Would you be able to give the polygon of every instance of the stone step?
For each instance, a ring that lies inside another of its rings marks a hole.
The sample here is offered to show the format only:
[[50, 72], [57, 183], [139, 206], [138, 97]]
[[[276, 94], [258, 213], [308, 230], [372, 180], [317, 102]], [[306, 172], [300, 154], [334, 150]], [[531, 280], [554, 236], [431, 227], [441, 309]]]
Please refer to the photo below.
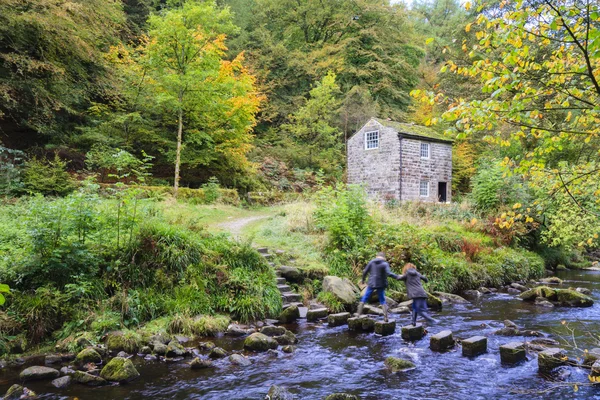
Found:
[[361, 332], [373, 332], [375, 329], [375, 325], [376, 321], [374, 319], [364, 316], [354, 317], [348, 319], [348, 326], [350, 330]]
[[382, 321], [377, 321], [375, 324], [375, 333], [385, 336], [394, 334], [395, 333], [396, 325], [396, 321], [394, 320], [389, 320], [388, 322]]
[[447, 350], [454, 347], [455, 343], [452, 332], [449, 330], [445, 330], [438, 333], [430, 338], [430, 347], [432, 351], [442, 351]]
[[346, 312], [342, 312], [344, 313], [330, 314], [328, 317], [328, 326], [333, 327], [347, 324], [347, 322], [350, 317], [350, 313]]
[[293, 305], [296, 305], [298, 307], [302, 307], [303, 305], [303, 303], [299, 302], [285, 302], [285, 300], [282, 306], [283, 311], [284, 310], [289, 307]]
[[257, 248], [257, 251], [261, 254], [268, 254], [269, 252], [268, 248], [264, 247], [262, 248]]
[[469, 338], [462, 341], [462, 352], [463, 356], [470, 357], [474, 357], [487, 352], [487, 338], [483, 336], [476, 336]]
[[283, 293], [282, 295], [282, 299], [286, 302], [292, 303], [295, 302], [301, 302], [302, 298], [302, 296], [296, 293], [288, 292], [290, 293]]
[[550, 348], [543, 351], [538, 354], [538, 369], [543, 372], [548, 372], [555, 368], [565, 364], [567, 360], [566, 354], [563, 349], [557, 348]]
[[505, 364], [516, 364], [526, 359], [526, 353], [525, 344], [522, 342], [511, 342], [500, 346], [500, 352], [501, 362]]
[[308, 310], [307, 315], [307, 320], [310, 321], [316, 321], [320, 319], [327, 318], [328, 314], [328, 309], [326, 308], [317, 308], [319, 309], [314, 309]]
[[401, 334], [402, 338], [406, 341], [416, 341], [422, 339], [425, 334], [424, 328], [422, 324], [417, 324], [415, 325], [409, 325], [401, 327]]
[[276, 277], [276, 281], [277, 285], [285, 285], [287, 281], [286, 279], [282, 277], [278, 277], [277, 279]]
[[289, 286], [285, 284], [280, 284], [282, 285], [277, 285], [277, 286], [279, 290], [282, 294], [284, 293], [288, 293], [292, 291], [290, 287], [291, 286]]

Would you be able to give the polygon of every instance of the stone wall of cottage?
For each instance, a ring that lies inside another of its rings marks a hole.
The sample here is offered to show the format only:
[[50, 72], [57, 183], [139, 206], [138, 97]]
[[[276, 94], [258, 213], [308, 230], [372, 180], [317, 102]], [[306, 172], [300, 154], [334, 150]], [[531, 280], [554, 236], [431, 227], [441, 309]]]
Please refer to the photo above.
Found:
[[[398, 134], [394, 129], [385, 127], [375, 121], [371, 121], [347, 141], [347, 179], [349, 184], [364, 184], [371, 198], [378, 198], [383, 200], [398, 199], [400, 192], [400, 154]], [[365, 132], [379, 130], [379, 147], [375, 149], [365, 149]]]
[[[402, 187], [401, 196], [402, 201], [403, 200], [438, 201], [438, 182], [446, 182], [446, 191], [447, 201], [451, 201], [452, 159], [452, 148], [451, 144], [431, 142], [405, 138], [402, 138], [400, 143], [402, 158], [402, 166], [401, 183]], [[426, 197], [420, 196], [420, 181], [428, 181], [429, 191], [429, 196]], [[421, 158], [421, 143], [429, 143], [430, 147], [430, 154], [429, 158]]]

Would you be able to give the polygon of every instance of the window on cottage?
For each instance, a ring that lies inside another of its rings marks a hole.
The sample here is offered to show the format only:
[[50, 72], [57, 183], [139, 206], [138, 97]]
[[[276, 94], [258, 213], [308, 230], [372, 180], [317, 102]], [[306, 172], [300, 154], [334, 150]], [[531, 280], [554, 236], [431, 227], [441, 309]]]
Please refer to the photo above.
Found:
[[420, 187], [419, 192], [421, 197], [429, 197], [429, 181], [420, 181]]
[[428, 143], [421, 143], [420, 150], [421, 159], [422, 158], [430, 158], [430, 144]]
[[365, 133], [365, 149], [375, 149], [379, 147], [379, 131], [371, 131]]

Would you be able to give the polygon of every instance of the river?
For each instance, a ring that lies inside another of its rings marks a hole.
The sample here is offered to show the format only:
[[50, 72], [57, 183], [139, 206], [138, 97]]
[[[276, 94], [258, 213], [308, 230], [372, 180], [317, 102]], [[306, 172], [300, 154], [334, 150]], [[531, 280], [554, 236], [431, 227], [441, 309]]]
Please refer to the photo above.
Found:
[[[328, 328], [326, 324], [312, 324], [305, 322], [287, 327], [299, 336], [296, 353], [276, 356], [265, 354], [250, 356], [254, 364], [245, 368], [232, 366], [227, 360], [217, 361], [213, 370], [190, 370], [186, 360], [178, 363], [146, 362], [138, 357], [132, 358], [142, 377], [128, 385], [90, 388], [74, 384], [64, 390], [52, 389], [47, 382], [26, 384], [46, 399], [155, 399], [263, 399], [272, 384], [285, 386], [300, 399], [322, 399], [328, 394], [339, 392], [355, 394], [364, 400], [387, 399], [600, 399], [600, 387], [582, 385], [577, 392], [563, 382], [587, 382], [587, 370], [567, 366], [549, 375], [541, 375], [537, 369], [537, 356], [529, 353], [527, 361], [513, 367], [501, 365], [498, 348], [502, 344], [524, 338], [494, 336], [493, 332], [503, 326], [502, 320], [510, 319], [523, 328], [541, 331], [555, 339], [568, 334], [567, 327], [576, 328], [574, 337], [581, 348], [599, 347], [585, 331], [600, 333], [600, 271], [565, 271], [557, 275], [565, 280], [564, 286], [591, 288], [596, 304], [589, 308], [561, 308], [547, 309], [523, 302], [513, 295], [499, 294], [485, 296], [471, 304], [449, 306], [435, 315], [440, 324], [430, 327], [430, 335], [449, 328], [459, 339], [481, 334], [488, 337], [488, 353], [472, 359], [461, 356], [460, 348], [443, 354], [430, 351], [428, 336], [413, 345], [402, 341], [399, 327], [395, 335], [385, 337], [349, 332], [347, 326]], [[389, 355], [412, 359], [418, 367], [414, 370], [397, 374], [388, 373], [382, 362]], [[230, 351], [243, 349], [243, 339], [224, 338], [214, 340], [216, 344]], [[0, 372], [0, 394], [16, 381], [17, 370]], [[401, 326], [409, 322], [407, 314], [397, 319]]]

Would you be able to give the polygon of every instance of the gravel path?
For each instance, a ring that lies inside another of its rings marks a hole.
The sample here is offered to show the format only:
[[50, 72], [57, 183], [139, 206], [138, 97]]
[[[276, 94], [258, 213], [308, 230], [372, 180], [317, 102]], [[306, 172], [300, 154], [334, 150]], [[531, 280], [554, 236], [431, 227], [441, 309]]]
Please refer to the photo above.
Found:
[[243, 228], [247, 225], [253, 222], [263, 219], [267, 218], [271, 215], [259, 215], [257, 216], [253, 216], [241, 218], [234, 219], [218, 224], [217, 227], [224, 230], [230, 232], [233, 237], [237, 239], [241, 238]]

